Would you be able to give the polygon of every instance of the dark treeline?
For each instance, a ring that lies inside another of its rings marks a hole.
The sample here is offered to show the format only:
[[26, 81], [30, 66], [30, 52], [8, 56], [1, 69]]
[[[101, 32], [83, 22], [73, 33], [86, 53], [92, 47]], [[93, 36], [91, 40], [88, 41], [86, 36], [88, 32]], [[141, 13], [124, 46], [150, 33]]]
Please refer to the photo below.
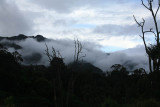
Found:
[[11, 53], [6, 50], [1, 44], [0, 46], [0, 106], [3, 107], [160, 107], [160, 72], [154, 72], [147, 74], [144, 69], [138, 69], [132, 72], [127, 71], [122, 65], [116, 64], [112, 66], [112, 72], [103, 72], [90, 64], [84, 66], [84, 64], [76, 62], [68, 65], [63, 64], [63, 59], [55, 57], [50, 61], [50, 66], [46, 67], [42, 65], [35, 65], [25, 66], [20, 64], [21, 60], [22, 62], [21, 55], [17, 52]]

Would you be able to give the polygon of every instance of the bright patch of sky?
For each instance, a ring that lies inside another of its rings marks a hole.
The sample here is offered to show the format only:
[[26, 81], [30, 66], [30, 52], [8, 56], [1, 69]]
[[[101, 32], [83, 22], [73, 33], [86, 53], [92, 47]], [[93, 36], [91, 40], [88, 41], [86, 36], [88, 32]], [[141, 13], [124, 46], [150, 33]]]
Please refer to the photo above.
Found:
[[101, 50], [105, 52], [113, 52], [123, 50], [126, 48], [116, 47], [112, 46], [108, 46], [106, 47], [102, 47]]

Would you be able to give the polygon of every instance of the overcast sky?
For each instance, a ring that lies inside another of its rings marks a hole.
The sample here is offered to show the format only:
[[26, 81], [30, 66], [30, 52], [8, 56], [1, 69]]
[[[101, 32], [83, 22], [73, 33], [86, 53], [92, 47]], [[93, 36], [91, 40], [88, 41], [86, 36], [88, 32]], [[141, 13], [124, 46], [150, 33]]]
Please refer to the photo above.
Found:
[[[109, 52], [130, 48], [134, 48], [138, 45], [142, 45], [142, 39], [137, 35], [141, 34], [141, 33], [134, 21], [133, 16], [134, 14], [140, 22], [142, 17], [147, 20], [146, 26], [152, 26], [152, 19], [149, 12], [141, 5], [141, 0], [0, 0], [0, 36], [11, 36], [21, 34], [29, 35], [30, 36], [40, 34], [48, 38], [59, 39], [72, 39], [77, 38], [81, 41], [86, 41], [93, 42], [96, 44], [101, 45], [102, 50]], [[159, 1], [155, 0], [154, 5]], [[147, 40], [152, 41], [150, 38]]]

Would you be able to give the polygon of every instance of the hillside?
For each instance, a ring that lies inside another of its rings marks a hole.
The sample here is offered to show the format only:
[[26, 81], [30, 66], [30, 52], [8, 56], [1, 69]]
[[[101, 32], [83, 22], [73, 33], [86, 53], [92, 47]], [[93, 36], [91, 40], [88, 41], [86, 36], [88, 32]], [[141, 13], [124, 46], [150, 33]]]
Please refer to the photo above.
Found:
[[72, 63], [67, 65], [63, 62], [63, 58], [55, 57], [52, 58], [48, 66], [40, 65], [23, 65], [20, 63], [22, 59], [20, 54], [16, 52], [11, 53], [6, 50], [1, 44], [0, 47], [0, 101], [0, 106], [5, 107], [55, 107], [53, 106], [62, 107], [123, 107], [135, 107], [139, 106], [146, 107], [159, 107], [160, 105], [159, 101], [160, 95], [159, 96], [160, 85], [159, 72], [148, 73], [143, 69], [137, 69], [129, 73], [125, 67], [119, 64], [112, 65], [112, 70], [109, 72], [103, 72], [98, 68], [89, 63], [83, 62]]

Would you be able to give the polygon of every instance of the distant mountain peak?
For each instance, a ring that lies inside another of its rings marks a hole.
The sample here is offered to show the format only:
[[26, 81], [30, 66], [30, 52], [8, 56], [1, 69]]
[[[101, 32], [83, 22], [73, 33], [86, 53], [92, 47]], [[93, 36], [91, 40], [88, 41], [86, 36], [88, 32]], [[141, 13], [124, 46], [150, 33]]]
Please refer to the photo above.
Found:
[[[14, 48], [15, 50], [22, 49], [22, 47], [16, 43], [16, 41], [20, 41], [25, 40], [28, 38], [31, 38], [37, 41], [38, 42], [42, 42], [48, 39], [42, 36], [43, 35], [31, 36], [27, 36], [23, 34], [19, 34], [18, 36], [6, 37], [0, 37], [0, 43], [5, 47], [10, 48]], [[3, 41], [1, 40], [8, 40], [11, 42]]]
[[0, 37], [0, 40], [6, 39], [11, 41], [18, 40], [19, 41], [20, 40], [24, 40], [28, 38], [32, 38], [38, 41], [39, 42], [44, 41], [48, 38], [43, 37], [42, 35], [32, 36], [27, 36], [23, 34], [19, 34], [18, 36], [6, 37]]
[[40, 42], [41, 41], [45, 41], [47, 39], [41, 35], [36, 35], [38, 36], [33, 37], [37, 39], [36, 40]]

